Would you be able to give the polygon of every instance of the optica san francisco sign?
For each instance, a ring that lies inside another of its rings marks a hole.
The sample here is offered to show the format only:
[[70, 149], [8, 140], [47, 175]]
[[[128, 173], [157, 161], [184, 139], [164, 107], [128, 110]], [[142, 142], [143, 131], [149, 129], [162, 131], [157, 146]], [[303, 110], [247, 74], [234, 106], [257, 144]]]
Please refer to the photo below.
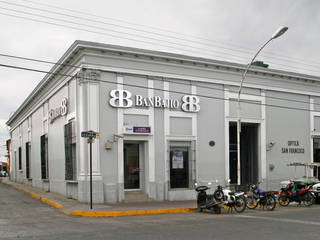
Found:
[[142, 107], [142, 108], [146, 107], [163, 108], [174, 109], [178, 109], [177, 110], [181, 108], [184, 112], [200, 112], [200, 100], [197, 96], [193, 95], [184, 95], [181, 99], [163, 98], [159, 96], [149, 97], [144, 97], [141, 95], [132, 95], [131, 91], [125, 90], [112, 90], [110, 93], [110, 98], [109, 103], [112, 107], [121, 108]]

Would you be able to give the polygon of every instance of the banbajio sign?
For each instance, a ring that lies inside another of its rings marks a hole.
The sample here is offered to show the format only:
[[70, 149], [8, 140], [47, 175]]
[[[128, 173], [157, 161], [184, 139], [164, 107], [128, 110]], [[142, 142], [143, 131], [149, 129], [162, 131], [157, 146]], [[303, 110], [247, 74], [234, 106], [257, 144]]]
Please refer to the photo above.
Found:
[[110, 97], [109, 104], [113, 107], [120, 108], [143, 107], [165, 108], [172, 109], [181, 109], [185, 112], [200, 112], [200, 104], [199, 106], [200, 101], [198, 97], [193, 95], [184, 95], [181, 100], [175, 99], [164, 99], [159, 96], [149, 97], [144, 97], [141, 95], [135, 95], [133, 96], [131, 92], [126, 90], [112, 90], [110, 93]]

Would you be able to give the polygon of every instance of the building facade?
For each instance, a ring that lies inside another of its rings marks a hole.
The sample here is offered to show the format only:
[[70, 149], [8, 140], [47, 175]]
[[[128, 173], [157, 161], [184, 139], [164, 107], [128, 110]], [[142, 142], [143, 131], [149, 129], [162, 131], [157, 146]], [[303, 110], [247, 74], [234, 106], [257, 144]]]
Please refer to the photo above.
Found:
[[[223, 185], [230, 179], [234, 185], [237, 181], [236, 99], [242, 72], [246, 66], [237, 64], [174, 54], [81, 41], [76, 41], [10, 118], [7, 123], [11, 128], [11, 161], [10, 174], [11, 180], [25, 183], [84, 202], [89, 202], [89, 146], [86, 138], [81, 137], [81, 132], [91, 130], [99, 132], [99, 136], [92, 145], [93, 203], [108, 203], [125, 201], [130, 195], [135, 194], [158, 200], [178, 200], [195, 199], [194, 182], [218, 182]], [[281, 180], [305, 173], [286, 166], [292, 162], [320, 162], [320, 78], [316, 77], [258, 67], [252, 67], [247, 76], [241, 96], [241, 185], [263, 181], [263, 187], [267, 189], [278, 188]]]

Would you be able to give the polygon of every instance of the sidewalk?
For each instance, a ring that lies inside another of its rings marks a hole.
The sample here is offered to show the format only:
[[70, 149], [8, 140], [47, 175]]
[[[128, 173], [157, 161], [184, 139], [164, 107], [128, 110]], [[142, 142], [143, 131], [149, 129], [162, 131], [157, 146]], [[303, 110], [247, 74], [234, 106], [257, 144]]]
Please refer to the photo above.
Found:
[[36, 188], [26, 184], [22, 184], [10, 181], [8, 178], [1, 178], [1, 182], [14, 188], [20, 191], [22, 191], [41, 201], [46, 203], [58, 209], [66, 214], [87, 217], [118, 217], [122, 216], [145, 215], [157, 214], [191, 212], [196, 210], [196, 201], [154, 201], [142, 202], [128, 203], [106, 204], [93, 204], [93, 210], [90, 209], [90, 204], [86, 203], [81, 203], [76, 200], [66, 198], [65, 196], [50, 192], [46, 192], [38, 188]]

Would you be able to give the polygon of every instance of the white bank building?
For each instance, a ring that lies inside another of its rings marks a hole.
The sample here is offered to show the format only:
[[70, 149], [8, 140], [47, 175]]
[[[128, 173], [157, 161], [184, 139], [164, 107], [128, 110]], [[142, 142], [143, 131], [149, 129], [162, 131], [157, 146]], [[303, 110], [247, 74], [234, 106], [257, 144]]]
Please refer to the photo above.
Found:
[[[134, 195], [142, 198], [158, 200], [178, 200], [195, 199], [194, 183], [218, 180], [223, 186], [229, 178], [233, 184], [237, 183], [237, 174], [236, 99], [242, 73], [246, 66], [237, 64], [168, 53], [81, 41], [76, 41], [37, 86], [6, 123], [11, 128], [11, 180], [27, 184], [85, 202], [89, 202], [89, 146], [86, 138], [80, 137], [83, 131], [92, 130], [100, 134], [92, 145], [93, 203], [111, 203], [125, 201]], [[241, 96], [241, 184], [255, 183], [262, 180], [264, 189], [278, 188], [280, 181], [303, 173], [302, 169], [296, 171], [286, 165], [293, 162], [320, 162], [320, 78], [311, 76], [259, 67], [252, 67], [247, 76]]]

